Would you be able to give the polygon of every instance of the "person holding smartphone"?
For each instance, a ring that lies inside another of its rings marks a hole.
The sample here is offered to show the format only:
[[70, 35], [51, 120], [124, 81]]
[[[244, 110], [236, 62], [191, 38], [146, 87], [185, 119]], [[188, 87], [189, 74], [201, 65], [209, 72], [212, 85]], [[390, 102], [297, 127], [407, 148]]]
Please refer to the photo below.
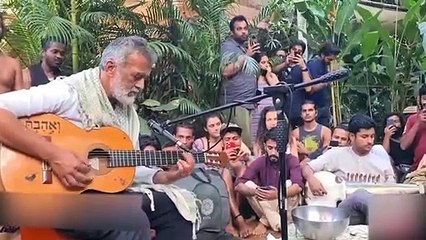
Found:
[[[289, 84], [298, 84], [304, 82], [310, 81], [311, 77], [304, 59], [303, 58], [303, 54], [306, 49], [306, 44], [300, 40], [292, 42], [288, 49], [287, 53], [281, 50], [277, 52], [277, 55], [281, 57], [282, 62], [274, 67], [273, 70], [277, 75], [280, 81], [285, 82]], [[306, 94], [305, 89], [300, 89], [293, 92], [293, 97], [291, 103], [290, 101], [286, 102], [286, 109], [291, 110], [287, 113], [290, 123], [293, 127], [303, 125], [303, 121], [300, 116], [301, 108], [302, 103], [305, 101]]]
[[400, 145], [402, 150], [406, 150], [411, 147], [414, 152], [414, 157], [413, 164], [411, 170], [416, 170], [421, 160], [426, 153], [426, 83], [419, 89], [418, 100], [418, 112], [408, 117], [406, 126], [403, 134], [400, 141]]
[[323, 153], [332, 148], [337, 147], [345, 147], [350, 145], [349, 133], [347, 124], [339, 124], [334, 128], [331, 136], [331, 140], [329, 145], [324, 149]]
[[[253, 235], [262, 235], [266, 233], [268, 226], [274, 231], [281, 231], [280, 218], [278, 204], [279, 165], [278, 159], [277, 142], [278, 132], [275, 127], [266, 132], [263, 142], [266, 153], [258, 158], [249, 166], [241, 177], [237, 178], [236, 183], [235, 191], [243, 195], [248, 200], [250, 205], [260, 219], [258, 224], [253, 231]], [[287, 181], [288, 213], [288, 218], [291, 222], [291, 212], [298, 204], [298, 198], [304, 186], [298, 159], [294, 156], [290, 154], [286, 154], [288, 180]]]
[[413, 152], [411, 148], [405, 150], [401, 149], [400, 142], [403, 132], [405, 125], [405, 121], [402, 115], [397, 113], [389, 113], [385, 118], [384, 125], [385, 123], [383, 142], [383, 146], [393, 160], [393, 164], [395, 168], [398, 182], [403, 182], [405, 174], [406, 174], [410, 171], [413, 161]]
[[[249, 25], [247, 20], [244, 16], [240, 15], [232, 18], [229, 25], [232, 37], [221, 44], [221, 73], [223, 78], [222, 85], [220, 92], [220, 104], [223, 105], [238, 101], [244, 101], [248, 98], [254, 97], [257, 92], [257, 78], [256, 74], [248, 71], [245, 67], [246, 63], [254, 61], [253, 57], [260, 52], [261, 47], [249, 34]], [[250, 148], [252, 148], [251, 135], [251, 125], [252, 113], [255, 108], [255, 104], [250, 103], [235, 107], [232, 115], [230, 115], [230, 109], [224, 111], [224, 116], [229, 117], [231, 122], [238, 124], [243, 129], [242, 136], [243, 142]]]

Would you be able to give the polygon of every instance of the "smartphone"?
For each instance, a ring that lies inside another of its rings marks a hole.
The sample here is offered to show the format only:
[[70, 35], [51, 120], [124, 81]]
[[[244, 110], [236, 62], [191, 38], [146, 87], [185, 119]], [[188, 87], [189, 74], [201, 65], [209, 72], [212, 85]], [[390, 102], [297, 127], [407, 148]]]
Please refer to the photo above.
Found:
[[338, 147], [339, 146], [339, 142], [335, 140], [331, 140], [330, 143], [330, 147]]
[[250, 35], [250, 40], [251, 44], [256, 44], [257, 43], [257, 39], [256, 35]]
[[394, 120], [392, 119], [387, 119], [386, 123], [386, 127], [388, 127], [394, 124]]
[[238, 154], [239, 150], [239, 146], [234, 142], [230, 142], [226, 144], [225, 145], [225, 150], [228, 149], [235, 149]]
[[270, 190], [273, 189], [269, 186], [261, 186], [260, 189], [265, 190]]

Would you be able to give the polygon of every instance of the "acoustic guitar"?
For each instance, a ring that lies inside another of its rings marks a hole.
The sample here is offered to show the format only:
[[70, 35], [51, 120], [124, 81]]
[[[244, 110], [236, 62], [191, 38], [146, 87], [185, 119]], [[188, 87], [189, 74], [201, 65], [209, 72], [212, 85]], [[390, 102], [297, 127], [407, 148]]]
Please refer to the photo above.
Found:
[[[116, 193], [125, 190], [133, 183], [136, 166], [165, 166], [175, 164], [182, 156], [182, 151], [134, 151], [132, 142], [126, 134], [117, 128], [108, 127], [87, 131], [80, 128], [68, 121], [55, 115], [49, 114], [44, 114], [32, 117], [20, 119], [25, 125], [29, 129], [44, 137], [48, 141], [89, 159], [90, 165], [92, 169], [90, 174], [94, 177], [93, 182], [85, 188], [66, 188], [55, 175], [47, 162], [26, 155], [4, 146], [0, 147], [0, 180], [6, 192], [35, 193], [64, 193], [77, 194], [87, 190], [94, 190], [106, 193]], [[196, 163], [203, 163], [214, 166], [226, 166], [228, 159], [226, 153], [194, 153], [193, 156]]]
[[332, 207], [336, 207], [338, 202], [344, 200], [354, 192], [359, 189], [363, 189], [373, 194], [418, 194], [416, 193], [424, 194], [425, 190], [423, 185], [406, 184], [388, 183], [370, 183], [366, 184], [360, 183], [348, 183], [340, 179], [333, 173], [324, 171], [314, 173], [314, 175], [321, 183], [328, 194], [321, 196], [315, 196], [311, 191], [308, 184], [306, 184], [305, 195], [305, 200], [308, 205], [325, 206]]

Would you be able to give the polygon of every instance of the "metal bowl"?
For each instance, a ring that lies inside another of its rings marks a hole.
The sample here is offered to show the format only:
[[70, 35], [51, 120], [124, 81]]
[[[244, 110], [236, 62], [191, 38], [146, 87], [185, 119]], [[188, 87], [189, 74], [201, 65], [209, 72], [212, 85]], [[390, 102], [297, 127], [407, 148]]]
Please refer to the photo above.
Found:
[[301, 206], [294, 209], [292, 213], [293, 221], [297, 230], [307, 238], [311, 239], [326, 240], [330, 239], [334, 239], [341, 235], [349, 225], [350, 217], [349, 213], [348, 213], [342, 209], [330, 207], [316, 206]]

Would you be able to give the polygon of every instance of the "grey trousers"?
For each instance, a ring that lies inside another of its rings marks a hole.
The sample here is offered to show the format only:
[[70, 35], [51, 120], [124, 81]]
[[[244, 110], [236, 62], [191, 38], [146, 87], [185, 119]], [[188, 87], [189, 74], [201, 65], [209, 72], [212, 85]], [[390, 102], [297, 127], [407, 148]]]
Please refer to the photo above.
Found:
[[371, 193], [370, 193], [365, 190], [361, 189], [356, 191], [351, 195], [339, 204], [338, 208], [344, 209], [346, 211], [350, 214], [350, 225], [368, 225], [368, 201], [371, 196]]

